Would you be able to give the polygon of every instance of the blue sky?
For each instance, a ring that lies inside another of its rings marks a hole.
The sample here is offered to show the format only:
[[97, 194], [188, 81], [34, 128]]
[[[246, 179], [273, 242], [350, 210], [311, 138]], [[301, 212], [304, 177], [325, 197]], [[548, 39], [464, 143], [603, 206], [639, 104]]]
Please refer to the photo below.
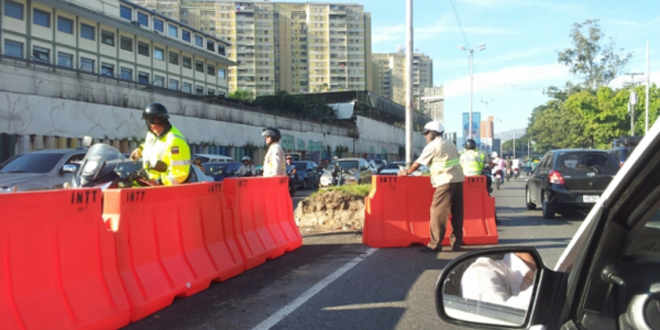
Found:
[[[563, 86], [567, 80], [578, 80], [556, 61], [558, 51], [572, 46], [569, 36], [573, 23], [597, 18], [605, 35], [612, 38], [617, 47], [634, 54], [625, 72], [646, 72], [645, 42], [650, 41], [651, 80], [660, 82], [660, 0], [635, 1], [592, 0], [584, 1], [516, 0], [415, 0], [414, 5], [415, 49], [433, 58], [434, 74], [434, 86], [445, 86], [445, 123], [448, 131], [460, 131], [460, 114], [469, 109], [469, 87], [467, 55], [457, 47], [467, 42], [474, 48], [484, 42], [487, 49], [474, 55], [475, 86], [473, 111], [480, 111], [483, 117], [490, 114], [496, 117], [495, 132], [526, 127], [531, 110], [548, 99], [541, 93], [546, 86]], [[372, 16], [372, 52], [392, 52], [405, 45], [405, 0], [332, 1], [362, 4]], [[459, 28], [452, 4], [454, 4], [465, 32], [465, 39]]]

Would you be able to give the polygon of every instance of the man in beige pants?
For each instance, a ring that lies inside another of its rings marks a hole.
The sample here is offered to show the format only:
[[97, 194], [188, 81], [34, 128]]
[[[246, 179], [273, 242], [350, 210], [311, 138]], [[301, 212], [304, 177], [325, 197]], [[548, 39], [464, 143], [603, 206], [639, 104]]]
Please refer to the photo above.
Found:
[[431, 121], [424, 126], [424, 134], [427, 144], [418, 159], [413, 163], [409, 169], [400, 171], [399, 175], [404, 176], [414, 172], [421, 165], [429, 166], [431, 174], [431, 183], [435, 190], [430, 209], [430, 240], [424, 251], [434, 252], [439, 250], [446, 230], [446, 222], [451, 212], [451, 220], [453, 233], [450, 238], [451, 250], [458, 251], [463, 242], [463, 171], [460, 165], [460, 157], [455, 147], [451, 141], [443, 139], [444, 127], [439, 121]]

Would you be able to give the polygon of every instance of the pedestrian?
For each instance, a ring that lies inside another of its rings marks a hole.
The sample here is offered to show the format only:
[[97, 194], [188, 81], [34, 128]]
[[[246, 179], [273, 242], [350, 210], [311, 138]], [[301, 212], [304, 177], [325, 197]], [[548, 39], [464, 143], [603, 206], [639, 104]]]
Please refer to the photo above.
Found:
[[148, 131], [145, 138], [145, 142], [133, 151], [129, 157], [134, 160], [142, 159], [146, 171], [148, 176], [148, 183], [151, 185], [174, 185], [184, 183], [188, 180], [191, 169], [191, 158], [189, 146], [183, 134], [174, 126], [169, 122], [169, 115], [165, 106], [159, 103], [153, 103], [145, 108], [143, 112], [142, 117], [145, 121]]
[[451, 251], [459, 251], [463, 241], [463, 186], [464, 176], [459, 160], [459, 156], [455, 146], [450, 140], [443, 138], [444, 126], [438, 121], [432, 121], [425, 124], [423, 133], [427, 143], [420, 156], [408, 169], [404, 169], [399, 172], [400, 177], [410, 175], [422, 165], [430, 167], [431, 183], [435, 190], [430, 208], [430, 241], [423, 250], [434, 252], [439, 250], [445, 234], [447, 219], [451, 213], [451, 221], [453, 232], [450, 238]]
[[284, 160], [284, 152], [279, 142], [281, 137], [280, 131], [276, 128], [269, 128], [271, 127], [263, 129], [262, 134], [268, 147], [268, 149], [264, 159], [263, 172], [263, 177], [286, 176], [286, 170]]

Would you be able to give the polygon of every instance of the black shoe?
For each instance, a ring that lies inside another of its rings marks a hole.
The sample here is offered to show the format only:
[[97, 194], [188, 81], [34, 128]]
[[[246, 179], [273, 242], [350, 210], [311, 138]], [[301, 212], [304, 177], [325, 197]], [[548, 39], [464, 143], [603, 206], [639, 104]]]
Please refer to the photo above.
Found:
[[427, 246], [425, 246], [420, 249], [421, 252], [430, 253], [435, 253], [439, 252], [439, 249], [437, 248], [433, 249]]
[[462, 251], [462, 246], [460, 244], [456, 244], [451, 247], [451, 251], [458, 252], [458, 251]]

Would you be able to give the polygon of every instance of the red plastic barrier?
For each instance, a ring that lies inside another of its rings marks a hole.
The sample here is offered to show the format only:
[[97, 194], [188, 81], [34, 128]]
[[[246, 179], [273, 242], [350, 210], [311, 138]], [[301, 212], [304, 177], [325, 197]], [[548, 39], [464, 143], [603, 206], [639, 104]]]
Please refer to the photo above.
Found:
[[[365, 200], [365, 222], [363, 230], [363, 243], [373, 247], [404, 247], [414, 244], [426, 244], [429, 240], [429, 228], [430, 206], [434, 190], [430, 183], [430, 177], [415, 177], [373, 176], [372, 181], [372, 190]], [[464, 201], [463, 241], [465, 245], [496, 244], [498, 237], [495, 222], [495, 200], [487, 194], [485, 187], [485, 177], [468, 177], [463, 185]], [[450, 221], [447, 221], [447, 232], [441, 244], [448, 245], [452, 229]]]
[[219, 277], [219, 272], [207, 244], [204, 230], [209, 221], [214, 221], [212, 213], [205, 213], [204, 209], [217, 202], [217, 198], [208, 197], [216, 193], [210, 188], [211, 182], [170, 187], [138, 188], [104, 191], [104, 218], [112, 221], [117, 231], [116, 239], [119, 271], [132, 307], [131, 319], [135, 321], [169, 305], [176, 296], [186, 296], [194, 294], [207, 288], [212, 280]]
[[237, 239], [238, 246], [245, 260], [245, 269], [251, 269], [263, 263], [268, 259], [273, 259], [300, 246], [302, 241], [299, 231], [293, 220], [292, 202], [288, 194], [288, 178], [274, 177], [272, 178], [228, 178], [223, 181], [223, 189], [224, 201], [223, 206], [225, 218], [232, 223]]
[[53, 191], [0, 194], [0, 209], [4, 212], [0, 224], [0, 329], [109, 329], [122, 327], [129, 323], [130, 307], [118, 273], [112, 233], [107, 231], [102, 221], [101, 214], [102, 193], [97, 188]]

